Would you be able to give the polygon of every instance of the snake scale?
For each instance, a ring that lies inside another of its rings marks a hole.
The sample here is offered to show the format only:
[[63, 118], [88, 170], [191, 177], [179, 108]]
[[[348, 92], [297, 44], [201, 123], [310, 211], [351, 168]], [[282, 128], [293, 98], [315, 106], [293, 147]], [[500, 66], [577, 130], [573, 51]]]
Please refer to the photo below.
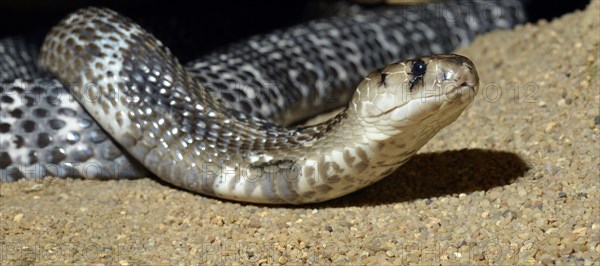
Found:
[[[480, 81], [473, 62], [463, 56], [447, 53], [472, 41], [476, 35], [500, 28], [509, 28], [525, 20], [521, 1], [461, 1], [359, 11], [349, 15], [326, 18], [251, 38], [189, 62], [184, 68], [161, 42], [130, 19], [106, 8], [86, 8], [69, 15], [49, 32], [38, 54], [35, 46], [16, 38], [0, 40], [1, 120], [0, 177], [4, 182], [42, 177], [46, 175], [109, 179], [146, 176], [150, 172], [173, 185], [201, 194], [238, 201], [273, 204], [298, 204], [324, 201], [350, 193], [373, 183], [390, 174], [409, 159], [442, 128], [453, 122], [472, 101]], [[312, 126], [292, 126], [297, 122], [341, 105], [346, 108], [328, 121]]]

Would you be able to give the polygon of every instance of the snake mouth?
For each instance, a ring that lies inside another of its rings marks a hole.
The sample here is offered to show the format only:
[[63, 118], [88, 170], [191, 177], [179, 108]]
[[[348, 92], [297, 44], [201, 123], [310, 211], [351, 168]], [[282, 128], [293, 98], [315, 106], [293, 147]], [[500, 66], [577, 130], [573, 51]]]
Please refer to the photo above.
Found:
[[446, 93], [445, 92], [445, 97], [449, 100], [451, 101], [456, 99], [461, 100], [467, 100], [470, 102], [473, 100], [476, 95], [478, 91], [477, 84], [477, 82], [470, 80], [466, 80], [459, 84], [461, 85], [456, 86], [451, 90]]
[[402, 127], [419, 123], [431, 117], [447, 111], [452, 112], [456, 110], [462, 110], [472, 102], [478, 90], [477, 88], [478, 82], [473, 80], [466, 79], [458, 82], [452, 82], [452, 84], [461, 84], [452, 86], [448, 84], [445, 91], [437, 93], [414, 98], [403, 104], [394, 107], [380, 113], [369, 117], [371, 119], [388, 119], [393, 127]]
[[462, 109], [472, 102], [478, 90], [476, 81], [466, 80], [461, 82], [459, 86], [444, 86], [449, 89], [444, 89], [439, 93], [429, 94], [414, 98], [379, 113], [363, 116], [367, 119], [388, 119], [392, 122], [401, 122], [402, 126], [408, 123], [417, 123], [446, 109], [451, 108]]

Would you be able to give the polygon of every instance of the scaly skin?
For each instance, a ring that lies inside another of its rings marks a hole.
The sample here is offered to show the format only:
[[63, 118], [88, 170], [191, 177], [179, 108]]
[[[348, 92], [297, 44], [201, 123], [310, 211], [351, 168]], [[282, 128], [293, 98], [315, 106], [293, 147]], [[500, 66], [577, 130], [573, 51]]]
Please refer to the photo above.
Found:
[[69, 85], [73, 94], [81, 96], [80, 101], [93, 118], [128, 151], [157, 176], [175, 185], [200, 193], [234, 200], [258, 203], [288, 203], [297, 204], [323, 201], [353, 192], [380, 179], [401, 165], [442, 128], [454, 121], [472, 101], [478, 87], [478, 76], [472, 61], [458, 55], [427, 56], [392, 64], [369, 75], [358, 87], [347, 109], [329, 121], [312, 127], [288, 129], [259, 119], [241, 119], [230, 111], [185, 70], [161, 43], [133, 22], [108, 9], [83, 9], [64, 20], [48, 34], [40, 54], [40, 65]]

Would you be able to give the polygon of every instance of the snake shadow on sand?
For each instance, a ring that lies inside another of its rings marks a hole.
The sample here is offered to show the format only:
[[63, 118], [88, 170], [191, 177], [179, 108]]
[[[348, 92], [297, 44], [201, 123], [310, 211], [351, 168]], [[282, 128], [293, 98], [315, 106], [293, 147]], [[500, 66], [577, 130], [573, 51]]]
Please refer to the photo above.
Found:
[[503, 151], [479, 149], [465, 149], [449, 151], [418, 154], [396, 171], [375, 184], [343, 197], [316, 205], [324, 207], [371, 206], [410, 201], [449, 195], [479, 191], [484, 191], [509, 184], [523, 176], [530, 168], [520, 156], [514, 153]]

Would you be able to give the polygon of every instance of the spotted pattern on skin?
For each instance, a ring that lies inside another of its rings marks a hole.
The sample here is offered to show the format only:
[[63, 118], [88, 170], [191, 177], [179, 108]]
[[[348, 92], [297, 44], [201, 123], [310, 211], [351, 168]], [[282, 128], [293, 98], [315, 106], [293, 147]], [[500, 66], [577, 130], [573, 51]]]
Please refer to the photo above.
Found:
[[322, 19], [263, 35], [258, 35], [202, 57], [186, 65], [191, 76], [206, 85], [207, 89], [225, 99], [226, 107], [237, 111], [240, 118], [255, 117], [266, 118], [274, 122], [287, 125], [344, 105], [350, 100], [356, 86], [366, 74], [391, 62], [420, 55], [448, 53], [471, 42], [476, 35], [498, 28], [509, 28], [525, 19], [520, 1], [509, 0], [499, 3], [488, 1], [465, 1], [394, 7], [362, 11], [352, 15]]
[[0, 141], [1, 154], [0, 173], [1, 181], [14, 181], [20, 179], [40, 179], [48, 175], [59, 177], [71, 177], [107, 179], [139, 177], [148, 173], [141, 166], [115, 145], [110, 136], [93, 121], [58, 80], [35, 79], [31, 80], [16, 79], [10, 82], [1, 84], [1, 91], [2, 107], [0, 111]]
[[41, 74], [35, 64], [35, 60], [38, 54], [38, 48], [21, 38], [6, 38], [4, 39], [0, 39], [0, 81], [7, 82], [17, 79], [32, 79], [40, 76]]

